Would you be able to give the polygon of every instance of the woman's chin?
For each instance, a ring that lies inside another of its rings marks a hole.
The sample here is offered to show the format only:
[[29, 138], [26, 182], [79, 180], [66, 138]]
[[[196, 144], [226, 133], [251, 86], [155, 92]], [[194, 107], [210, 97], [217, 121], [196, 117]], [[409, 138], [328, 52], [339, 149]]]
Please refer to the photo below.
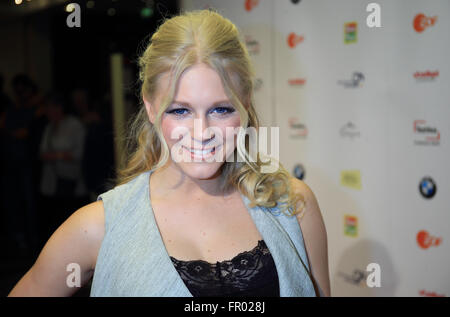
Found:
[[215, 162], [210, 163], [204, 162], [196, 163], [198, 162], [192, 162], [186, 163], [179, 164], [180, 169], [188, 176], [194, 179], [201, 179], [205, 180], [209, 179], [213, 179], [220, 175], [220, 168], [223, 163]]

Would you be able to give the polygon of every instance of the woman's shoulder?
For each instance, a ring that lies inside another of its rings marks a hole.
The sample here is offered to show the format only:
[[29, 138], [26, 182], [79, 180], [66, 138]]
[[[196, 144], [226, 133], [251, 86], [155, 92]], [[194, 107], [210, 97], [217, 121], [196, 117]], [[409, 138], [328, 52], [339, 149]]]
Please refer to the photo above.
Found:
[[88, 262], [92, 265], [92, 269], [94, 268], [99, 250], [104, 237], [105, 231], [104, 207], [101, 201], [96, 201], [85, 205], [74, 212], [65, 222], [62, 226], [65, 226], [63, 231], [77, 237], [76, 239], [80, 247], [80, 251], [86, 252], [87, 258], [92, 259]]
[[104, 220], [104, 207], [101, 201], [96, 201], [88, 204], [84, 206], [79, 209], [74, 213], [73, 224], [79, 225], [79, 226], [84, 228], [84, 233], [91, 233], [91, 238], [97, 237], [99, 238], [103, 236]]
[[145, 187], [148, 175], [148, 172], [144, 171], [136, 175], [128, 181], [114, 185], [108, 190], [102, 193], [98, 197], [98, 199], [105, 197], [116, 197], [123, 201], [126, 196], [132, 196], [143, 190]]
[[[295, 195], [300, 195], [302, 200], [304, 204], [303, 207], [305, 208], [304, 213], [308, 210], [311, 212], [319, 212], [317, 199], [312, 189], [303, 181], [295, 177], [291, 176], [290, 181], [291, 190], [292, 190]], [[301, 216], [302, 217], [303, 216], [303, 212], [302, 211]]]
[[290, 180], [291, 189], [296, 193], [302, 194], [308, 197], [305, 197], [305, 199], [310, 197], [313, 195], [314, 195], [311, 189], [306, 183], [299, 179], [291, 175]]
[[[128, 213], [132, 211], [137, 204], [137, 202], [142, 201], [149, 193], [147, 183], [148, 172], [142, 172], [130, 180], [123, 184], [119, 184], [97, 196], [97, 200], [102, 200], [104, 205], [106, 227], [108, 227], [117, 220], [119, 220]], [[118, 215], [122, 215], [118, 219]]]
[[[104, 221], [104, 209], [103, 204], [99, 201], [95, 201], [83, 206], [74, 212], [61, 226], [57, 231], [61, 233], [65, 233], [60, 240], [64, 240], [68, 243], [71, 241], [76, 241], [77, 246], [73, 246], [73, 252], [86, 253], [83, 256], [84, 261], [88, 262], [92, 270], [95, 266], [96, 260], [105, 232]], [[57, 233], [56, 233], [53, 239], [59, 238]]]

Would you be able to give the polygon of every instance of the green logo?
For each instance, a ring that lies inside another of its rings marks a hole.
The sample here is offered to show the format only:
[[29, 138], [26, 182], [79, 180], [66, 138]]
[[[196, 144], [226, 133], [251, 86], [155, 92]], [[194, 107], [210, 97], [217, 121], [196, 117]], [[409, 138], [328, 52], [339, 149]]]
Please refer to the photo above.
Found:
[[357, 41], [357, 22], [348, 22], [344, 24], [344, 43], [347, 44], [352, 43], [356, 43]]
[[358, 220], [356, 216], [346, 215], [344, 215], [344, 234], [348, 236], [355, 237], [358, 235], [357, 224]]

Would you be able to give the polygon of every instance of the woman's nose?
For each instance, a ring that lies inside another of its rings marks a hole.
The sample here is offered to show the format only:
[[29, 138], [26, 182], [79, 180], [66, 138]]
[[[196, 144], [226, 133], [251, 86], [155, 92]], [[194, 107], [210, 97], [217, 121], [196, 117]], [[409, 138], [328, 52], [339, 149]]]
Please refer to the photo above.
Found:
[[195, 117], [194, 122], [193, 131], [191, 131], [191, 135], [194, 143], [194, 146], [203, 146], [205, 145], [213, 139], [214, 139], [215, 135], [214, 130], [211, 128], [207, 119], [203, 117]]

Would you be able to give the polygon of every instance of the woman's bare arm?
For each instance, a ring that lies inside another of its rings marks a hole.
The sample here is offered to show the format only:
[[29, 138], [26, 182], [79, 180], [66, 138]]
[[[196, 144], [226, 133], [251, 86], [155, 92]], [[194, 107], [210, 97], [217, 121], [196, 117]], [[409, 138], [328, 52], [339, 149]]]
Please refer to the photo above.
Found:
[[73, 263], [80, 268], [80, 288], [89, 280], [93, 274], [98, 253], [104, 234], [104, 210], [102, 201], [97, 201], [89, 204], [79, 209], [70, 216], [52, 235], [43, 248], [36, 261], [30, 269], [20, 280], [12, 290], [8, 296], [70, 296], [77, 291], [79, 287], [69, 287], [67, 283], [67, 278], [75, 272], [69, 264]]
[[302, 195], [305, 201], [305, 208], [301, 214], [297, 217], [302, 230], [306, 251], [310, 265], [311, 273], [313, 277], [317, 294], [323, 296], [331, 296], [329, 275], [327, 234], [325, 226], [318, 202], [314, 194], [307, 184], [295, 178], [291, 178], [292, 184], [295, 191]]

